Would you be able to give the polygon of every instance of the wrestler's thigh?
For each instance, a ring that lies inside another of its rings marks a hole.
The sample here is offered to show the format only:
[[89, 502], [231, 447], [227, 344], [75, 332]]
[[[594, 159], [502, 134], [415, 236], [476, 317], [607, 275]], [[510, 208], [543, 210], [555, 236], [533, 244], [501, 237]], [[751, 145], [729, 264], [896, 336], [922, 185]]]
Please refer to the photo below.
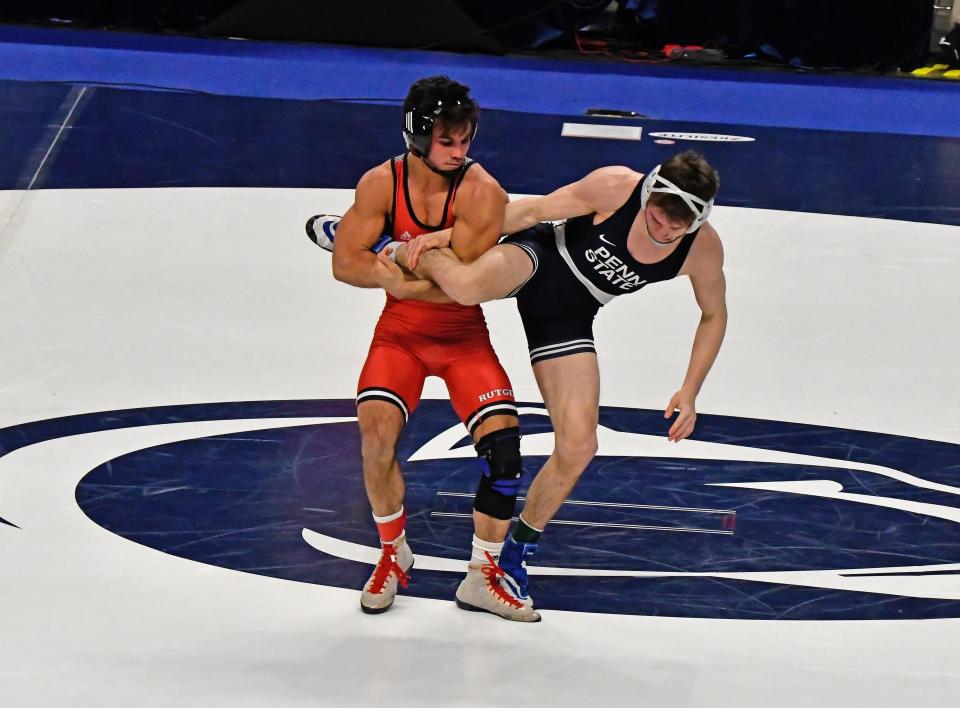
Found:
[[426, 376], [426, 369], [420, 359], [410, 352], [391, 346], [372, 346], [359, 378], [357, 398], [358, 411], [363, 403], [377, 400], [397, 407], [405, 423], [418, 405]]
[[475, 270], [474, 285], [481, 294], [480, 301], [485, 302], [507, 297], [530, 278], [534, 270], [534, 264], [527, 252], [516, 245], [505, 243], [491, 248], [469, 266]]
[[453, 407], [471, 434], [476, 438], [478, 433], [484, 434], [503, 428], [516, 426], [516, 408], [511, 382], [487, 339], [465, 348], [469, 353], [462, 353], [447, 365], [440, 375], [447, 387]]
[[533, 371], [550, 416], [556, 434], [577, 432], [581, 434], [597, 428], [599, 413], [599, 395], [600, 385], [598, 361], [595, 353], [584, 352], [540, 361], [533, 365]]

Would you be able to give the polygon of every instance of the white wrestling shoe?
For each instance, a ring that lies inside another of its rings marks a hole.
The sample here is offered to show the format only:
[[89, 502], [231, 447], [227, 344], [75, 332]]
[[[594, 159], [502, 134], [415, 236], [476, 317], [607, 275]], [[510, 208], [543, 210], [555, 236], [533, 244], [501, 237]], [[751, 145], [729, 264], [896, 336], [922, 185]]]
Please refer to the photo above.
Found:
[[310, 217], [305, 224], [305, 229], [308, 236], [316, 245], [325, 250], [333, 252], [333, 243], [336, 231], [342, 217], [335, 215], [331, 215], [321, 214]]
[[519, 597], [518, 589], [488, 552], [486, 562], [482, 563], [471, 561], [468, 567], [468, 572], [456, 591], [456, 606], [464, 610], [488, 612], [512, 621], [525, 622], [537, 622], [541, 620], [540, 614], [534, 610], [531, 597]]
[[[310, 217], [305, 224], [305, 231], [312, 242], [321, 248], [329, 252], [333, 253], [335, 235], [342, 217], [337, 215], [320, 214]], [[370, 249], [373, 253], [377, 253], [388, 245], [395, 245], [390, 234], [383, 234]]]
[[361, 594], [361, 608], [364, 613], [377, 614], [387, 611], [392, 605], [396, 597], [398, 585], [407, 588], [409, 581], [408, 571], [413, 566], [414, 556], [404, 537], [397, 543], [383, 543], [381, 556], [372, 574], [365, 585]]

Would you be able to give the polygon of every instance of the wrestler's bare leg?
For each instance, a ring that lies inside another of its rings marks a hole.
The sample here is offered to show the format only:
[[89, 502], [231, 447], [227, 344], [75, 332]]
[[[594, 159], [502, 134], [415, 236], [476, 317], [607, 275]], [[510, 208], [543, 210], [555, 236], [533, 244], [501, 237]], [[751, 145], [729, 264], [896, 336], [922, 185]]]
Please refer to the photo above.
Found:
[[597, 357], [595, 353], [582, 353], [546, 360], [534, 364], [533, 369], [554, 429], [555, 439], [554, 450], [531, 484], [522, 514], [525, 523], [537, 529], [544, 529], [573, 489], [582, 473], [597, 452], [597, 431], [599, 412], [599, 373]]
[[[428, 250], [421, 255], [414, 274], [434, 282], [452, 299], [463, 305], [473, 305], [506, 297], [526, 281], [533, 274], [533, 263], [524, 250], [512, 244], [504, 243], [493, 247], [471, 263], [462, 263], [450, 248]], [[396, 261], [406, 268], [406, 246], [402, 245], [397, 250]]]
[[361, 436], [361, 448], [364, 482], [373, 513], [382, 517], [396, 512], [402, 506], [404, 494], [404, 483], [400, 468], [395, 456], [397, 442], [404, 423], [403, 415], [396, 405], [382, 401], [372, 400], [361, 403], [358, 407], [358, 420]]
[[[405, 486], [399, 464], [395, 457], [396, 445], [404, 423], [403, 415], [395, 405], [380, 401], [368, 401], [358, 405], [358, 420], [361, 432], [361, 441], [364, 481], [373, 514], [382, 517], [396, 512], [402, 506]], [[509, 526], [509, 520], [502, 520], [474, 510], [475, 534], [485, 541], [497, 543], [502, 542]], [[475, 429], [473, 437], [475, 442], [491, 432], [519, 426], [517, 418], [511, 415], [496, 415], [485, 420]]]

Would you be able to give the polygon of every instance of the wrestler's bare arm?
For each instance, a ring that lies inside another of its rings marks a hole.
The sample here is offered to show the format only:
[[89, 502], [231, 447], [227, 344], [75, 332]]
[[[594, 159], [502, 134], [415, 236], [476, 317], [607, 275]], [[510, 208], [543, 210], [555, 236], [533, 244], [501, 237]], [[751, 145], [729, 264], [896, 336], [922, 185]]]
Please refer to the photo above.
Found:
[[690, 278], [696, 300], [701, 312], [701, 319], [694, 342], [690, 363], [683, 386], [697, 394], [700, 389], [719, 352], [725, 333], [727, 320], [726, 287], [723, 265], [723, 250], [719, 239], [709, 224], [701, 228], [705, 238], [702, 244], [703, 250], [697, 253], [690, 270]]
[[382, 288], [396, 297], [434, 302], [451, 302], [440, 289], [428, 281], [416, 279], [379, 258], [370, 250], [382, 234], [392, 201], [393, 179], [388, 163], [383, 163], [365, 174], [358, 183], [353, 204], [344, 215], [338, 227], [333, 253], [333, 274], [336, 279], [358, 287], [369, 288]]
[[[564, 186], [545, 196], [525, 198], [509, 202], [506, 206], [502, 226], [497, 237], [503, 233], [512, 234], [545, 221], [556, 221], [591, 213], [605, 214], [614, 212], [627, 198], [641, 176], [627, 167], [613, 166], [597, 169], [578, 181]], [[448, 229], [421, 236], [418, 243], [408, 249], [401, 260], [415, 269], [421, 255], [429, 249], [442, 249], [450, 245], [453, 231]]]
[[504, 223], [504, 232], [510, 234], [532, 227], [541, 222], [561, 220], [592, 213], [605, 214], [614, 212], [625, 200], [640, 178], [639, 174], [625, 167], [614, 166], [597, 169], [576, 182], [564, 186], [544, 196], [526, 198], [511, 202], [507, 207]]
[[461, 261], [468, 263], [473, 261], [496, 244], [501, 235], [505, 209], [508, 199], [507, 195], [497, 182], [479, 167], [467, 174], [473, 179], [465, 180], [459, 189], [454, 207], [455, 221], [449, 235], [449, 246]]
[[665, 417], [670, 417], [676, 409], [680, 413], [668, 432], [668, 439], [675, 441], [684, 440], [693, 430], [696, 418], [695, 400], [709, 371], [715, 362], [725, 335], [727, 322], [726, 287], [723, 269], [723, 249], [717, 234], [709, 224], [705, 224], [689, 256], [682, 272], [686, 271], [690, 278], [696, 300], [701, 311], [701, 318], [696, 331], [686, 374], [682, 386], [673, 396], [665, 411]]
[[364, 174], [356, 188], [354, 202], [341, 219], [333, 252], [333, 275], [338, 280], [359, 287], [369, 288], [380, 287], [374, 276], [377, 259], [371, 248], [382, 234], [391, 203], [392, 175], [385, 171], [390, 168], [384, 163]]

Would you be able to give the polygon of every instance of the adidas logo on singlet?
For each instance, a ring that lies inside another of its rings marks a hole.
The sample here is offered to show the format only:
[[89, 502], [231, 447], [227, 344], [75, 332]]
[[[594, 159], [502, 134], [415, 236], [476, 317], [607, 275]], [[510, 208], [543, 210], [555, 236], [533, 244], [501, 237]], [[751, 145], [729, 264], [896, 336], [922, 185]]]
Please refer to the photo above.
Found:
[[584, 253], [586, 260], [593, 265], [595, 272], [620, 289], [626, 291], [630, 291], [643, 286], [647, 281], [643, 280], [620, 259], [610, 253], [608, 249], [604, 247], [593, 249], [586, 249]]

